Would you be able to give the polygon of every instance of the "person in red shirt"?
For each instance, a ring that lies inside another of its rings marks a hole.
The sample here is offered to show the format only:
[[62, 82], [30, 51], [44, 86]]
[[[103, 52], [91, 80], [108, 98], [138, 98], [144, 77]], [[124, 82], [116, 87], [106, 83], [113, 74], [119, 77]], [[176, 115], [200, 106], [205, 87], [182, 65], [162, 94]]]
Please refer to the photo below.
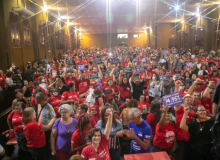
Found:
[[88, 106], [86, 104], [83, 104], [79, 105], [79, 111], [78, 109], [79, 114], [76, 118], [77, 121], [81, 115], [86, 114], [89, 116], [91, 122], [91, 126], [94, 128], [96, 126], [96, 122], [94, 117], [87, 113], [88, 109]]
[[106, 111], [106, 115], [108, 115], [108, 118], [104, 132], [103, 136], [102, 133], [100, 130], [100, 129], [95, 128], [90, 130], [88, 134], [88, 138], [91, 142], [91, 144], [84, 148], [81, 155], [84, 159], [84, 160], [88, 160], [92, 159], [97, 160], [111, 160], [109, 152], [108, 145], [111, 127], [112, 125], [112, 119], [113, 113], [111, 109], [107, 109]]
[[49, 102], [52, 106], [54, 109], [55, 113], [57, 117], [57, 118], [61, 116], [59, 112], [58, 111], [59, 108], [61, 104], [60, 102], [61, 98], [61, 95], [59, 95], [59, 90], [57, 88], [53, 88], [52, 92], [52, 96], [50, 97], [50, 101]]
[[97, 110], [96, 107], [92, 106], [89, 108], [89, 111], [92, 117], [94, 117], [94, 118], [96, 122], [97, 123], [99, 119], [95, 119], [95, 115], [97, 114]]
[[86, 146], [90, 144], [91, 143], [87, 141], [87, 137], [88, 137], [87, 135], [89, 131], [90, 130], [92, 129], [91, 122], [89, 116], [86, 114], [82, 114], [84, 115], [81, 115], [78, 119], [76, 126], [76, 130], [75, 131], [72, 135], [71, 140], [71, 153], [76, 153], [80, 155], [82, 151], [82, 149], [86, 147]]
[[108, 79], [106, 85], [105, 87], [104, 85], [103, 91], [103, 95], [105, 98], [105, 102], [107, 102], [110, 97], [113, 97], [115, 100], [116, 102], [116, 96], [118, 93], [118, 89], [116, 85], [114, 85], [114, 83], [112, 79]]
[[56, 119], [56, 117], [53, 117], [50, 122], [47, 126], [45, 126], [37, 122], [36, 121], [36, 113], [33, 107], [29, 107], [25, 109], [23, 113], [22, 121], [24, 124], [23, 132], [27, 141], [27, 145], [29, 154], [30, 157], [27, 157], [27, 159], [31, 159], [42, 160], [46, 159], [45, 147], [46, 143], [46, 139], [45, 134], [44, 132], [49, 130], [53, 127], [52, 126]]
[[210, 81], [207, 87], [203, 93], [202, 95], [201, 102], [203, 106], [204, 106], [207, 111], [207, 115], [211, 117], [212, 117], [212, 103], [211, 99], [212, 100], [215, 88], [215, 86], [214, 81]]
[[23, 133], [22, 132], [23, 125], [22, 123], [22, 119], [23, 111], [25, 108], [26, 107], [24, 103], [22, 102], [17, 102], [15, 106], [15, 110], [12, 111], [7, 118], [7, 123], [9, 127], [10, 131], [14, 131], [15, 137], [17, 141], [18, 147], [18, 152], [19, 158], [23, 159], [25, 155], [23, 154], [20, 142], [19, 138], [19, 134]]
[[[4, 71], [0, 70], [0, 86], [2, 89], [3, 91], [5, 88], [6, 84], [6, 80], [3, 74], [3, 72]], [[1, 88], [0, 90], [1, 92]]]
[[131, 89], [127, 78], [126, 77], [122, 77], [121, 79], [121, 76], [123, 72], [124, 71], [121, 71], [119, 77], [119, 88], [120, 100], [120, 104], [123, 104], [127, 98], [131, 98]]
[[179, 105], [174, 107], [175, 111], [176, 120], [177, 134], [177, 142], [179, 147], [178, 147], [177, 151], [177, 155], [178, 159], [185, 160], [187, 159], [188, 147], [189, 144], [188, 144], [190, 137], [190, 136], [189, 132], [186, 132], [181, 129], [180, 128], [180, 124], [184, 113], [184, 109], [185, 107], [189, 107], [190, 108], [190, 112], [188, 114], [187, 118], [187, 122], [191, 120], [195, 117], [195, 113], [192, 109], [193, 103], [193, 99], [190, 94], [186, 94], [183, 98], [184, 103], [182, 104], [184, 105]]
[[158, 101], [154, 100], [153, 100], [150, 105], [150, 114], [147, 115], [146, 122], [151, 126], [152, 132], [151, 145], [151, 149], [153, 145], [153, 138], [155, 134], [155, 130], [156, 126], [160, 119], [161, 112], [160, 111], [160, 103]]
[[79, 97], [80, 98], [84, 97], [87, 93], [81, 94], [79, 96], [79, 94], [75, 92], [75, 87], [73, 83], [70, 83], [67, 87], [67, 91], [63, 92], [63, 94], [62, 94], [60, 103], [63, 104], [73, 104], [78, 105], [79, 101]]
[[85, 76], [83, 73], [79, 79], [77, 77], [77, 82], [79, 90], [79, 94], [82, 94], [87, 92], [89, 88], [90, 82], [88, 78], [88, 74]]
[[145, 96], [144, 95], [140, 95], [140, 99], [139, 97], [140, 101], [138, 101], [138, 108], [141, 112], [143, 107], [144, 109], [144, 107], [148, 109], [146, 110], [149, 110], [150, 105], [149, 107], [149, 101], [148, 103], [145, 99]]
[[175, 146], [176, 145], [175, 140], [176, 130], [175, 126], [170, 120], [168, 113], [168, 108], [164, 106], [163, 107], [162, 111], [163, 113], [158, 124], [157, 125], [155, 131], [155, 135], [153, 141], [153, 145], [152, 152], [159, 152], [166, 151], [169, 156], [171, 154], [171, 150], [173, 145]]
[[59, 75], [59, 71], [56, 67], [55, 63], [52, 63], [51, 65], [52, 67], [49, 72], [50, 74], [51, 83], [53, 83], [58, 75]]
[[66, 86], [67, 86], [71, 83], [73, 83], [75, 88], [76, 93], [78, 91], [77, 84], [77, 78], [76, 80], [77, 74], [77, 70], [73, 71], [73, 73], [69, 72], [68, 74], [67, 72], [67, 68], [64, 74], [65, 74], [64, 82], [65, 81]]

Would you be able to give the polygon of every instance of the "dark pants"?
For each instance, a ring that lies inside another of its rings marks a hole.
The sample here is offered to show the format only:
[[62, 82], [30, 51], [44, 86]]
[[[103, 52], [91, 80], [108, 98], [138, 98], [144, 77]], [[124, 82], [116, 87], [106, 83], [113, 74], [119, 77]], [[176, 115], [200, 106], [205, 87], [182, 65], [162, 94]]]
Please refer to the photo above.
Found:
[[46, 146], [45, 150], [46, 148], [45, 152], [46, 150], [46, 156], [47, 160], [49, 160], [51, 156], [51, 152], [50, 141], [51, 130], [47, 131], [45, 133], [46, 140], [46, 143], [45, 148]]
[[151, 103], [153, 101], [154, 97], [149, 96], [149, 103]]
[[115, 149], [109, 149], [109, 153], [111, 158], [111, 160], [120, 160], [121, 150], [120, 148], [118, 149], [113, 150]]
[[29, 156], [28, 154], [28, 159], [33, 160], [46, 160], [46, 155], [45, 148], [46, 150], [45, 146], [41, 148], [28, 148]]
[[157, 147], [153, 145], [152, 152], [160, 152], [165, 151], [169, 156], [171, 153], [171, 148], [167, 148], [163, 149]]
[[189, 160], [188, 156], [189, 152], [189, 146], [188, 142], [184, 141], [177, 140], [178, 146], [176, 153], [176, 160]]

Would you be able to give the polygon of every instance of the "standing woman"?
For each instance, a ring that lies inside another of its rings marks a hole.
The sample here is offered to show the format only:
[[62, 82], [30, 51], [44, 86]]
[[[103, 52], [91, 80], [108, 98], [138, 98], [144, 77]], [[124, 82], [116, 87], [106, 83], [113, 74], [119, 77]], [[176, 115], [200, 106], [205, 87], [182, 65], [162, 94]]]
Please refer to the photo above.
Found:
[[76, 153], [80, 155], [82, 151], [82, 149], [86, 147], [86, 146], [90, 144], [91, 143], [87, 141], [87, 135], [89, 131], [92, 128], [91, 125], [90, 117], [86, 114], [84, 114], [80, 116], [78, 120], [76, 125], [76, 129], [75, 131], [72, 135], [71, 140], [71, 153], [75, 154]]
[[16, 99], [13, 100], [12, 105], [12, 109], [13, 111], [17, 102], [22, 102], [26, 105], [25, 106], [27, 105], [27, 101], [25, 97], [23, 97], [22, 90], [21, 89], [17, 89], [15, 90], [16, 94]]
[[120, 104], [123, 104], [125, 102], [126, 98], [131, 98], [131, 91], [128, 79], [126, 77], [122, 77], [121, 79], [121, 76], [123, 71], [120, 71], [119, 80], [119, 88], [120, 100]]
[[153, 146], [153, 140], [155, 135], [155, 131], [157, 123], [160, 121], [161, 114], [160, 109], [160, 103], [158, 101], [154, 100], [153, 100], [150, 105], [150, 114], [147, 116], [146, 121], [151, 127], [152, 131], [151, 146], [151, 150]]
[[162, 86], [161, 82], [159, 82], [159, 75], [156, 73], [154, 73], [152, 79], [152, 80], [149, 85], [148, 87], [149, 97], [149, 103], [151, 103], [151, 100], [152, 102], [155, 96], [159, 96], [159, 97], [161, 96]]
[[94, 159], [95, 160], [110, 160], [111, 158], [109, 152], [108, 146], [109, 142], [110, 131], [112, 126], [112, 119], [113, 113], [111, 109], [107, 109], [105, 113], [106, 117], [108, 118], [104, 132], [103, 136], [102, 133], [100, 130], [101, 129], [95, 128], [91, 129], [88, 134], [88, 139], [90, 140], [91, 144], [83, 149], [81, 156], [86, 160]]
[[7, 118], [7, 123], [9, 127], [10, 130], [13, 131], [14, 131], [15, 137], [17, 141], [18, 147], [18, 154], [20, 159], [24, 158], [24, 152], [22, 150], [21, 145], [19, 139], [19, 134], [21, 134], [23, 130], [21, 129], [23, 128], [22, 125], [22, 119], [23, 111], [25, 108], [26, 107], [24, 103], [22, 102], [17, 102], [15, 106], [15, 110], [12, 110], [12, 111]]
[[[112, 160], [120, 160], [120, 155], [121, 149], [119, 139], [120, 138], [116, 136], [116, 133], [123, 130], [122, 123], [118, 120], [116, 119], [114, 115], [112, 117], [112, 126], [110, 132], [108, 147], [109, 149], [109, 153]], [[104, 108], [101, 112], [101, 121], [100, 119], [96, 125], [96, 128], [100, 129], [103, 135], [104, 133], [108, 119], [108, 113], [105, 111], [109, 108]]]
[[73, 83], [69, 83], [71, 84], [68, 84], [67, 89], [67, 91], [62, 94], [60, 103], [63, 104], [68, 104], [66, 103], [71, 104], [73, 104], [78, 105], [79, 101], [79, 97], [80, 98], [84, 97], [87, 93], [81, 94], [79, 96], [79, 94], [75, 92], [75, 85]]
[[190, 134], [190, 157], [191, 159], [208, 160], [214, 160], [213, 156], [211, 152], [211, 148], [213, 147], [212, 141], [213, 142], [211, 129], [214, 124], [214, 119], [211, 118], [206, 115], [206, 110], [203, 105], [199, 105], [195, 107], [194, 110], [196, 114], [196, 119], [194, 120], [192, 120], [186, 123], [186, 121], [188, 114], [190, 110], [189, 107], [185, 107], [184, 110], [184, 114], [181, 121], [180, 126], [180, 128], [186, 132], [189, 132]]
[[153, 147], [152, 151], [155, 152], [159, 152], [166, 151], [169, 156], [173, 150], [172, 151], [172, 146], [177, 147], [175, 146], [176, 138], [175, 140], [176, 130], [175, 125], [171, 122], [169, 116], [168, 112], [168, 108], [164, 106], [162, 110], [162, 112], [163, 112], [161, 117], [159, 123], [157, 123], [155, 134], [153, 141]]
[[108, 79], [105, 86], [103, 87], [103, 91], [104, 93], [103, 94], [105, 98], [105, 102], [108, 102], [108, 100], [111, 96], [112, 97], [115, 99], [116, 102], [116, 96], [118, 93], [118, 89], [116, 85], [114, 85], [114, 83], [112, 79]]
[[44, 132], [50, 130], [53, 124], [56, 119], [55, 117], [52, 118], [50, 122], [47, 126], [45, 126], [37, 122], [36, 121], [36, 113], [33, 107], [29, 107], [24, 110], [22, 118], [22, 122], [24, 123], [24, 127], [23, 131], [26, 139], [27, 140], [28, 154], [29, 152], [28, 159], [42, 160], [46, 160], [46, 151], [45, 147], [46, 143], [46, 138]]
[[73, 118], [70, 116], [72, 112], [72, 108], [70, 105], [66, 104], [59, 106], [59, 113], [61, 114], [61, 118], [57, 119], [54, 124], [52, 128], [51, 136], [50, 141], [51, 139], [51, 149], [52, 153], [50, 153], [54, 156], [57, 155], [58, 160], [69, 160], [69, 159], [71, 156], [71, 154], [69, 153], [71, 149], [71, 136], [75, 130], [77, 120]]

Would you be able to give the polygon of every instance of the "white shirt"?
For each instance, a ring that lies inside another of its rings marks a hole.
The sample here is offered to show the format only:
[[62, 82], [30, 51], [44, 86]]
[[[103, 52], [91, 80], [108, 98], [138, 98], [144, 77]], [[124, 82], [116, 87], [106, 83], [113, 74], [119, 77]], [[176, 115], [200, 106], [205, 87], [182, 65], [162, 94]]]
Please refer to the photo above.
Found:
[[94, 106], [95, 102], [95, 96], [94, 96], [91, 94], [89, 94], [86, 99], [86, 102], [91, 104], [90, 105], [89, 107]]

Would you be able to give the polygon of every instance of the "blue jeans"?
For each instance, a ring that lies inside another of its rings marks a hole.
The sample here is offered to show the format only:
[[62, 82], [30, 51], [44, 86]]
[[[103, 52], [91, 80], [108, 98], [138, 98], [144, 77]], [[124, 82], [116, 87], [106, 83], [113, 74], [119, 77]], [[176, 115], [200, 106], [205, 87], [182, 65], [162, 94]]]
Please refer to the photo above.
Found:
[[15, 134], [15, 137], [17, 141], [18, 148], [18, 152], [19, 158], [21, 156], [21, 152], [22, 150], [21, 145], [19, 139], [19, 135], [17, 134]]

